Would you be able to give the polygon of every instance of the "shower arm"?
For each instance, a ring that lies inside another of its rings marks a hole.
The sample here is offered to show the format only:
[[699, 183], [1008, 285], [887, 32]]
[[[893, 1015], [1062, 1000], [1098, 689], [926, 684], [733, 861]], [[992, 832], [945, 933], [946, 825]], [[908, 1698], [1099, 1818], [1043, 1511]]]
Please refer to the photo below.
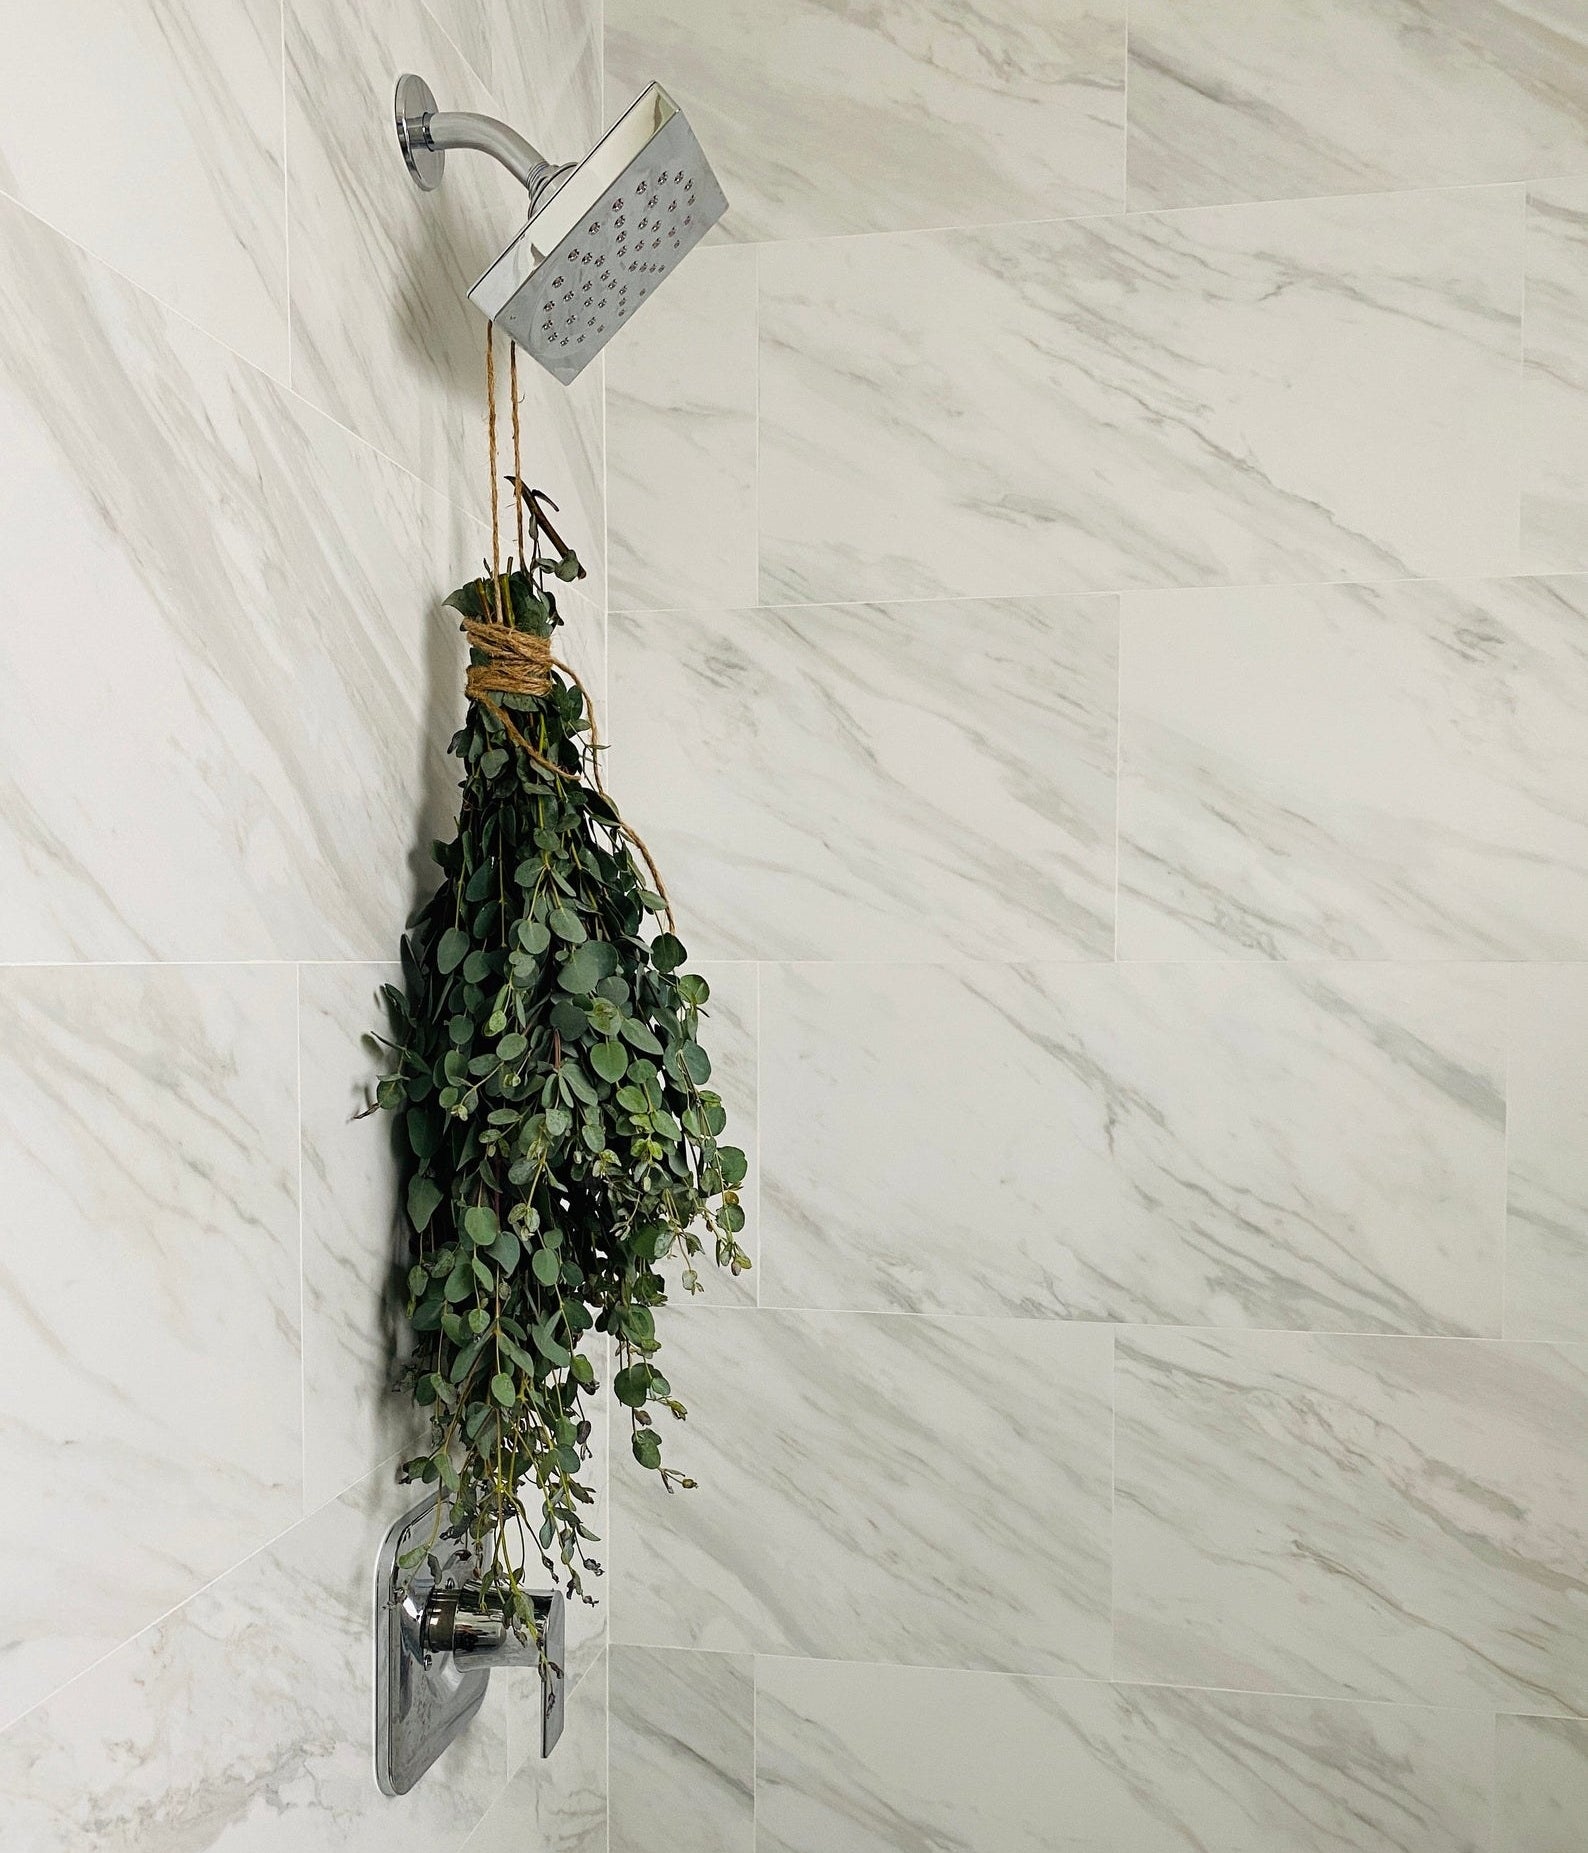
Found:
[[436, 110], [434, 97], [422, 80], [406, 76], [399, 82], [396, 98], [396, 121], [400, 144], [411, 175], [423, 190], [434, 190], [442, 181], [445, 153], [452, 150], [479, 151], [492, 157], [528, 190], [532, 212], [539, 206], [549, 186], [569, 173], [575, 164], [553, 164], [513, 128], [497, 119], [474, 112]]

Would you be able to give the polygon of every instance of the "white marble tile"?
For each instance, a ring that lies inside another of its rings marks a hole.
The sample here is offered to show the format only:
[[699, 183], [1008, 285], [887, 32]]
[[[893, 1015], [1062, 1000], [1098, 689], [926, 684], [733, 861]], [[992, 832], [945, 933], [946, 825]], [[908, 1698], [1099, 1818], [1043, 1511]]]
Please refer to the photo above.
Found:
[[919, 1669], [760, 1659], [757, 1668], [759, 1853], [882, 1853], [928, 1847], [950, 1853], [1376, 1853], [1486, 1853], [1492, 1721], [1478, 1714]]
[[676, 887], [686, 942], [706, 956], [803, 959], [1110, 958], [1113, 948], [1117, 664], [1115, 600], [1091, 598], [622, 614], [613, 616], [614, 778]]
[[27, 1520], [7, 1527], [4, 1575], [29, 1598], [13, 1603], [0, 1646], [0, 1722], [15, 1716], [292, 1522], [302, 1511], [294, 987], [291, 969], [265, 967], [143, 968], [14, 967], [0, 972], [0, 1163], [5, 1290], [0, 1302], [0, 1412], [8, 1474], [26, 1493]]
[[1518, 359], [1524, 201], [1520, 187], [1323, 200], [770, 247], [761, 252], [760, 555], [764, 599], [847, 600], [942, 594], [1023, 595], [1121, 587], [1513, 571], [1517, 544]]
[[0, 189], [260, 366], [285, 379], [287, 366], [287, 262], [283, 159], [280, 0], [59, 0], [58, 5], [9, 8], [5, 28], [6, 111], [0, 130]]
[[458, 1846], [508, 1779], [502, 1700], [494, 1684], [481, 1714], [408, 1796], [389, 1800], [378, 1792], [374, 1770], [372, 1682], [373, 1566], [381, 1537], [411, 1499], [382, 1473], [316, 1513], [0, 1735], [0, 1783], [8, 1844], [31, 1853], [200, 1853], [429, 1853]]
[[613, 114], [652, 78], [667, 86], [686, 110], [731, 202], [725, 235], [750, 240], [1051, 217], [1118, 209], [1123, 197], [1125, 34], [1124, 0], [1000, 0], [998, 4], [912, 6], [896, 0], [860, 9], [796, 0], [606, 0], [607, 101]]
[[1496, 969], [1223, 965], [1006, 968], [769, 967], [763, 972], [763, 1303], [1299, 1329], [1499, 1334], [1505, 1185], [1505, 985]]
[[631, 1646], [613, 1648], [609, 1656], [611, 1853], [755, 1853], [755, 1691], [754, 1662], [750, 1657]]
[[1524, 376], [1522, 481], [1522, 549], [1524, 566], [1541, 572], [1588, 569], [1588, 177], [1537, 184], [1528, 190], [1526, 302], [1524, 318]]
[[1126, 598], [1121, 635], [1120, 948], [1124, 957], [1569, 958], [1588, 950], [1588, 767], [1580, 746], [1588, 705], [1588, 581], [1563, 578], [1201, 592]]
[[607, 1753], [608, 1721], [606, 1667], [604, 1657], [569, 1693], [563, 1735], [549, 1758], [542, 1759], [537, 1747], [518, 1766], [510, 1781], [460, 1849], [460, 1853], [599, 1853], [607, 1853]]
[[[314, 403], [460, 504], [483, 514], [489, 501], [483, 319], [465, 292], [523, 224], [524, 190], [488, 156], [466, 152], [449, 155], [443, 186], [426, 195], [415, 188], [396, 148], [391, 95], [398, 72], [423, 73], [443, 108], [504, 112], [418, 0], [378, 0], [355, 9], [333, 0], [287, 0], [289, 199], [291, 227], [292, 383]], [[600, 365], [567, 389], [527, 358], [521, 367], [525, 474], [561, 505], [560, 529], [591, 571], [587, 589], [598, 605], [604, 601]], [[506, 351], [499, 380], [503, 472], [509, 467]]]
[[1220, 0], [1131, 0], [1129, 85], [1129, 202], [1134, 208], [1318, 195], [1388, 188], [1513, 181], [1588, 167], [1588, 20], [1576, 0], [1471, 0], [1470, 4], [1431, 7], [1416, 0]]
[[757, 471], [757, 255], [754, 250], [706, 247], [695, 252], [639, 316], [621, 331], [606, 355], [608, 504], [612, 606], [644, 609], [755, 604], [758, 594], [756, 515]]
[[1106, 1673], [1109, 1648], [1109, 1331], [1102, 1326], [697, 1308], [664, 1319], [661, 1364], [690, 1413], [686, 1428], [663, 1435], [665, 1458], [699, 1480], [696, 1490], [671, 1496], [629, 1460], [624, 1439], [614, 1441], [615, 1642], [1040, 1671]]
[[393, 1369], [406, 1332], [401, 1317], [399, 1181], [390, 1115], [364, 1114], [387, 1062], [365, 1039], [390, 1029], [378, 991], [383, 982], [401, 985], [400, 966], [304, 965], [299, 971], [299, 1057], [302, 1097], [304, 1467], [306, 1500], [311, 1509], [331, 1499], [397, 1453], [408, 1453], [423, 1428], [410, 1401], [392, 1390]]
[[513, 126], [554, 162], [578, 161], [598, 139], [602, 129], [601, 6], [594, 0], [424, 0], [424, 4], [461, 52], [485, 87], [498, 99]]
[[1581, 1853], [1584, 1820], [1588, 1818], [1588, 1721], [1542, 1716], [1501, 1716], [1497, 1721], [1497, 1768], [1494, 1853]]
[[438, 601], [480, 555], [479, 532], [456, 509], [11, 205], [0, 204], [0, 497], [8, 514], [0, 593], [11, 616], [0, 649], [9, 712], [0, 754], [0, 959], [120, 958], [387, 957], [425, 874], [423, 845], [446, 828], [456, 784], [443, 753], [460, 708], [460, 638]]
[[1137, 1329], [1119, 1336], [1115, 1394], [1115, 1671], [1118, 1678], [1482, 1708], [1495, 1705], [1585, 1713], [1588, 1701], [1588, 1349], [1456, 1340]]
[[1511, 1026], [1507, 1100], [1507, 1141], [1509, 1178], [1505, 1297], [1505, 1335], [1516, 1339], [1588, 1341], [1588, 966], [1535, 966], [1516, 968], [1511, 977]]

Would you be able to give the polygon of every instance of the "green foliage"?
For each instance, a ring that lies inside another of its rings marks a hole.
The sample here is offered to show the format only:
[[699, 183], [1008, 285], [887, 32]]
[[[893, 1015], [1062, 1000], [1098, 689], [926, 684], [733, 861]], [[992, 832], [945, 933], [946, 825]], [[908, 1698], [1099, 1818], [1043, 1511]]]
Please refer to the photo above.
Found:
[[[386, 987], [396, 1061], [377, 1102], [398, 1117], [413, 1253], [403, 1281], [415, 1345], [404, 1383], [430, 1419], [426, 1450], [404, 1464], [405, 1478], [441, 1485], [449, 1527], [474, 1541], [495, 1595], [526, 1630], [533, 1615], [522, 1582], [530, 1548], [573, 1595], [599, 1566], [589, 1554], [589, 1398], [601, 1390], [588, 1339], [608, 1333], [617, 1352], [616, 1394], [630, 1414], [632, 1453], [670, 1484], [694, 1484], [665, 1466], [652, 1411], [686, 1414], [656, 1364], [654, 1309], [667, 1298], [663, 1265], [675, 1260], [692, 1291], [705, 1231], [718, 1263], [737, 1272], [750, 1264], [737, 1241], [745, 1155], [718, 1143], [726, 1118], [697, 1035], [707, 983], [680, 970], [686, 953], [671, 931], [652, 932], [666, 906], [638, 868], [616, 811], [597, 783], [583, 692], [555, 669], [548, 694], [476, 701], [450, 747], [465, 768], [457, 836], [433, 850], [443, 882], [414, 918], [402, 945], [403, 987]], [[547, 577], [567, 578], [567, 556], [502, 576], [513, 624], [547, 638], [560, 622]], [[495, 615], [489, 578], [462, 587], [448, 602], [472, 620]], [[502, 713], [543, 762], [523, 751], [503, 724]]]

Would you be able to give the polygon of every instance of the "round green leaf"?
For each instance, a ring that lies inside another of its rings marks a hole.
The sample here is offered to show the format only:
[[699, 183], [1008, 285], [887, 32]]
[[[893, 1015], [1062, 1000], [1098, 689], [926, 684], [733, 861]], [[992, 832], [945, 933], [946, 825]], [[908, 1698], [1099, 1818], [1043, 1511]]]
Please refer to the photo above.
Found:
[[656, 937], [650, 948], [651, 962], [661, 972], [671, 972], [681, 965], [687, 956], [687, 952], [680, 940], [673, 934], [665, 932]]
[[469, 951], [470, 944], [468, 935], [454, 926], [443, 933], [437, 945], [436, 958], [438, 969], [444, 974], [450, 975], [463, 962]]
[[430, 1177], [420, 1174], [411, 1178], [407, 1192], [407, 1206], [409, 1218], [417, 1232], [423, 1233], [428, 1226], [435, 1210], [443, 1200], [443, 1194]]

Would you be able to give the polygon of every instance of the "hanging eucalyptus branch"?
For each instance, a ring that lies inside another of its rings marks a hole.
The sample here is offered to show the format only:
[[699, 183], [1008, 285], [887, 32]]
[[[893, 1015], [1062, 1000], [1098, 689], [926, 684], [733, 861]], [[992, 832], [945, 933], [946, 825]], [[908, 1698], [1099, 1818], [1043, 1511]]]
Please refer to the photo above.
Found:
[[[471, 644], [468, 719], [450, 744], [464, 769], [457, 836], [433, 849], [443, 882], [412, 921], [402, 946], [403, 988], [386, 987], [396, 1059], [377, 1102], [402, 1117], [406, 1212], [413, 1236], [405, 1305], [416, 1343], [403, 1380], [430, 1419], [426, 1449], [403, 1465], [404, 1478], [439, 1485], [438, 1521], [473, 1543], [491, 1593], [526, 1634], [534, 1624], [523, 1580], [531, 1550], [573, 1596], [600, 1567], [592, 1557], [589, 1399], [602, 1389], [589, 1334], [608, 1334], [615, 1349], [614, 1393], [630, 1413], [632, 1454], [669, 1487], [694, 1483], [664, 1465], [653, 1410], [686, 1413], [658, 1365], [653, 1309], [667, 1297], [663, 1265], [674, 1261], [692, 1291], [705, 1238], [719, 1264], [737, 1273], [750, 1264], [739, 1242], [744, 1153], [718, 1141], [726, 1121], [697, 1032], [709, 986], [689, 972], [655, 869], [602, 788], [585, 690], [550, 657], [550, 637], [560, 622], [552, 582], [578, 576], [579, 564], [547, 525], [537, 495], [524, 491], [535, 542], [529, 560], [452, 594]], [[542, 557], [541, 532], [555, 539], [557, 558]]]

